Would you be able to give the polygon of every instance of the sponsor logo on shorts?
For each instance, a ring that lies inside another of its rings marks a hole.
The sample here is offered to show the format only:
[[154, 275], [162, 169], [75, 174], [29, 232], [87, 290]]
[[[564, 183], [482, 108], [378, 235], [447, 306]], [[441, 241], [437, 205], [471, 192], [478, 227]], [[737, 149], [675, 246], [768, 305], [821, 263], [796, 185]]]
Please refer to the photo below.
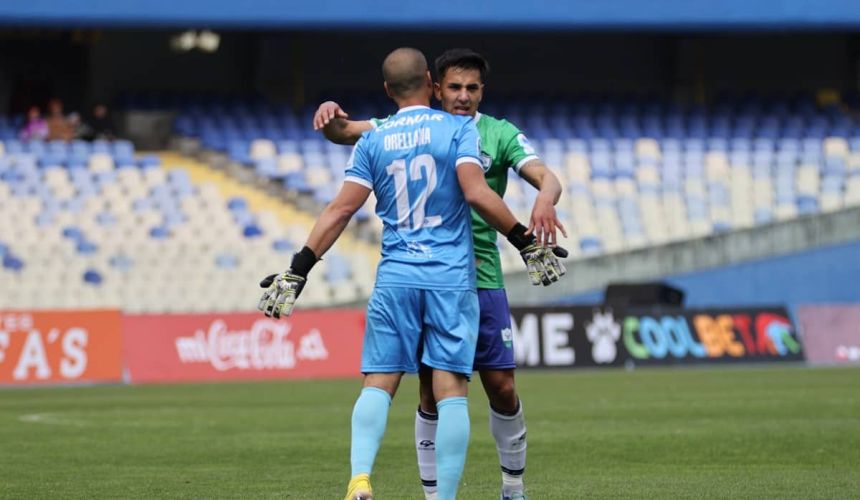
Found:
[[506, 348], [512, 348], [513, 344], [513, 334], [511, 328], [505, 328], [500, 331], [501, 336]]

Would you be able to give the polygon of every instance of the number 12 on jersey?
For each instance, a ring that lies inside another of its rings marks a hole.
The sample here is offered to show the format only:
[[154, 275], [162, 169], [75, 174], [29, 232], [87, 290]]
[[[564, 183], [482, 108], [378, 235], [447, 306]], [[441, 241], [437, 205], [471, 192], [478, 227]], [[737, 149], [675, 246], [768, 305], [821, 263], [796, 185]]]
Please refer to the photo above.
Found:
[[[425, 215], [425, 206], [428, 198], [435, 188], [437, 183], [435, 158], [429, 154], [421, 154], [413, 158], [407, 167], [406, 160], [396, 160], [386, 167], [386, 172], [394, 178], [396, 197], [396, 205], [398, 220], [398, 230], [405, 230], [427, 228], [439, 226], [442, 222], [442, 217], [437, 215]], [[418, 181], [422, 179], [422, 171], [426, 171], [427, 178], [425, 187], [421, 192], [414, 204], [414, 209], [410, 203], [407, 183], [411, 181]]]

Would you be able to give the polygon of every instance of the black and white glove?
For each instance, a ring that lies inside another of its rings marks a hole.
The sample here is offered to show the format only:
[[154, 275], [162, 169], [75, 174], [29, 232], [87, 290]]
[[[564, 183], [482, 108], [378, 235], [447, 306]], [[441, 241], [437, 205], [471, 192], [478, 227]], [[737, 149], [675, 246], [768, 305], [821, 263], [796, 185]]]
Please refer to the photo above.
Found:
[[[557, 259], [562, 258], [566, 258], [568, 254], [567, 250], [558, 246], [554, 246], [556, 247], [548, 248], [544, 255], [544, 265], [548, 272], [552, 272], [559, 278], [566, 274], [566, 269], [562, 262]], [[556, 282], [557, 280], [551, 280]]]
[[264, 312], [266, 316], [277, 318], [290, 315], [297, 299], [301, 293], [307, 281], [307, 275], [318, 259], [306, 245], [299, 253], [294, 254], [290, 268], [283, 273], [269, 275], [260, 282], [260, 286], [266, 289], [258, 304], [258, 309]]
[[567, 272], [565, 268], [559, 261], [557, 257], [566, 257], [569, 253], [561, 247], [545, 247], [538, 244], [535, 237], [526, 235], [527, 228], [518, 222], [507, 235], [508, 240], [518, 249], [527, 267], [527, 272], [532, 284], [536, 286], [541, 284], [547, 286], [556, 281]]

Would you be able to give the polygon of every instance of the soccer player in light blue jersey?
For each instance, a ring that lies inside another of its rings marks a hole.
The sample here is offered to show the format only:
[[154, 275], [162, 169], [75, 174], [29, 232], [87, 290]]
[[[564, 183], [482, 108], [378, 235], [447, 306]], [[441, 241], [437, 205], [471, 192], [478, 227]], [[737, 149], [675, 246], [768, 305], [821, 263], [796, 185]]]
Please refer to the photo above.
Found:
[[463, 470], [470, 432], [467, 399], [467, 383], [473, 367], [478, 332], [479, 312], [469, 206], [478, 211], [486, 222], [507, 236], [529, 263], [542, 262], [548, 250], [531, 237], [486, 182], [480, 163], [480, 138], [473, 119], [428, 108], [433, 87], [424, 54], [412, 48], [400, 48], [388, 55], [382, 65], [386, 92], [396, 103], [400, 111], [380, 126], [363, 134], [354, 148], [340, 192], [323, 211], [302, 250], [294, 256], [289, 271], [268, 277], [260, 285], [267, 288], [258, 307], [274, 317], [289, 314], [315, 262], [328, 250], [372, 191], [377, 197], [376, 213], [383, 221], [382, 255], [373, 292], [367, 308], [367, 322], [362, 354], [363, 389], [354, 406], [352, 418], [351, 456], [352, 478], [348, 486], [346, 500], [366, 500], [372, 498], [370, 475], [386, 426], [389, 406], [404, 373], [417, 373], [420, 363], [432, 369], [432, 390], [438, 412], [435, 446], [439, 500], [454, 499]]
[[[515, 369], [510, 314], [505, 290], [500, 256], [496, 241], [496, 231], [477, 213], [472, 213], [472, 228], [476, 261], [478, 294], [480, 307], [480, 327], [474, 367], [479, 373], [490, 404], [490, 429], [496, 443], [502, 478], [500, 500], [521, 500], [525, 498], [524, 478], [527, 445], [525, 415], [515, 384]], [[563, 192], [558, 180], [533, 149], [524, 133], [512, 123], [478, 112], [490, 64], [481, 55], [469, 49], [449, 49], [436, 59], [437, 82], [434, 89], [443, 109], [453, 114], [473, 117], [481, 137], [481, 157], [487, 183], [500, 197], [505, 195], [509, 170], [513, 170], [539, 191], [534, 203], [529, 225], [544, 243], [556, 243], [556, 229], [566, 235], [553, 207]], [[437, 411], [426, 373], [421, 371], [420, 402], [415, 421], [415, 440], [420, 477], [427, 500], [433, 500], [436, 490], [436, 473], [433, 450]], [[329, 101], [320, 105], [314, 117], [314, 127], [322, 131], [327, 138], [337, 143], [354, 144], [364, 132], [385, 123], [385, 119], [351, 121], [337, 103]]]

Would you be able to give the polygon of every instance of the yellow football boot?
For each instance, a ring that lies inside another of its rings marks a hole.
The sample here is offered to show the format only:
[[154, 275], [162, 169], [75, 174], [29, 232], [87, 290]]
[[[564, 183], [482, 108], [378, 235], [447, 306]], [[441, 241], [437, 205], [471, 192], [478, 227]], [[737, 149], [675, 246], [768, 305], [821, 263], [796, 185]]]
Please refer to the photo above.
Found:
[[348, 486], [348, 491], [345, 500], [372, 500], [373, 496], [370, 481], [369, 474], [364, 473], [362, 474], [358, 474], [351, 479]]

